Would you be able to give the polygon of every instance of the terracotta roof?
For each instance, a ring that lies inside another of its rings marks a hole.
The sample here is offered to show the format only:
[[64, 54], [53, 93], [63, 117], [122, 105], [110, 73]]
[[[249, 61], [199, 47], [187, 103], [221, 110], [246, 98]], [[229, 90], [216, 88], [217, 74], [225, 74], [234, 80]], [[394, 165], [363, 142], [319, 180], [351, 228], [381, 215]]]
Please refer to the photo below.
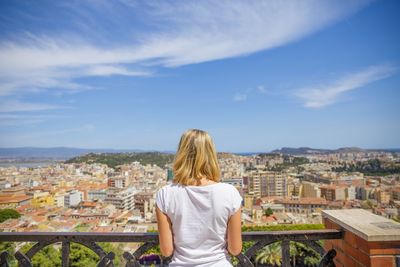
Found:
[[348, 186], [342, 185], [322, 185], [318, 187], [321, 189], [336, 189], [345, 188]]
[[327, 204], [327, 202], [325, 198], [311, 197], [303, 197], [305, 198], [294, 199], [286, 198], [281, 200], [277, 200], [276, 203], [289, 204], [318, 204], [323, 205]]
[[94, 202], [88, 201], [85, 201], [81, 202], [80, 206], [83, 207], [95, 207], [98, 205]]
[[10, 196], [0, 196], [0, 204], [14, 203], [18, 203], [24, 201], [32, 199], [32, 197], [25, 195], [12, 195]]
[[14, 194], [16, 192], [20, 191], [25, 190], [25, 188], [20, 186], [18, 186], [16, 187], [6, 188], [1, 190], [1, 193], [4, 194]]

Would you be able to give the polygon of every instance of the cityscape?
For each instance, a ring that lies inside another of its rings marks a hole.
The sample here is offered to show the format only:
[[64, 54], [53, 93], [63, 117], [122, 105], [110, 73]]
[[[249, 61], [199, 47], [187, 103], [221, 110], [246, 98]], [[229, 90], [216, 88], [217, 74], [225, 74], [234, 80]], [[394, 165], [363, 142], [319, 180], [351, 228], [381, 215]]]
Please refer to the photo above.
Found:
[[[27, 153], [31, 158], [2, 155], [0, 171], [0, 228], [3, 233], [28, 232], [53, 232], [57, 234], [84, 232], [98, 234], [121, 233], [127, 235], [134, 233], [151, 233], [157, 230], [155, 195], [160, 188], [173, 182], [172, 162], [174, 154], [164, 152], [139, 152], [107, 153], [94, 152], [73, 157], [66, 160], [32, 157], [32, 147]], [[324, 229], [326, 225], [322, 212], [342, 210], [361, 209], [394, 222], [400, 222], [400, 153], [399, 149], [381, 150], [365, 150], [358, 148], [342, 148], [334, 150], [304, 148], [284, 148], [266, 153], [218, 153], [218, 159], [221, 170], [221, 182], [233, 185], [242, 196], [242, 229], [249, 231], [291, 229]], [[123, 259], [121, 251], [140, 250], [140, 242], [103, 244], [103, 248], [115, 254], [114, 266], [121, 266], [125, 260], [129, 265], [129, 258]], [[297, 266], [316, 266], [321, 259], [316, 253], [293, 244], [292, 267], [297, 256]], [[100, 260], [82, 247], [71, 245], [69, 254], [75, 266], [94, 265]], [[57, 256], [57, 247], [52, 247], [31, 259], [34, 266], [61, 266], [61, 256]], [[276, 254], [267, 245], [267, 254], [260, 252], [255, 259], [256, 263], [268, 263], [260, 266], [280, 266], [283, 256]], [[143, 265], [160, 266], [160, 258], [153, 256], [158, 250], [150, 250], [137, 260]], [[30, 247], [29, 243], [23, 242], [16, 246], [7, 247], [7, 243], [0, 243], [1, 247], [13, 253], [17, 250], [25, 251]], [[12, 267], [17, 262], [11, 258]], [[400, 228], [390, 224], [389, 228]]]
[[[90, 154], [73, 158], [63, 162], [59, 161], [42, 167], [21, 167], [12, 166], [0, 168], [0, 208], [16, 209], [22, 217], [3, 221], [0, 226], [3, 231], [38, 231], [143, 232], [156, 230], [155, 205], [155, 194], [161, 187], [172, 182], [173, 174], [171, 166], [173, 154], [154, 152], [144, 153]], [[400, 221], [400, 152], [382, 151], [371, 151], [353, 148], [347, 148], [330, 151], [307, 149], [279, 149], [271, 153], [243, 155], [227, 153], [218, 153], [221, 172], [221, 182], [235, 186], [243, 197], [243, 225], [314, 224], [322, 223], [321, 210], [361, 208], [396, 221]], [[146, 161], [133, 161], [127, 156], [124, 164], [117, 165], [116, 158], [131, 154], [136, 155], [147, 154]], [[100, 159], [107, 160], [107, 164], [99, 163]], [[285, 154], [291, 152], [296, 154]]]

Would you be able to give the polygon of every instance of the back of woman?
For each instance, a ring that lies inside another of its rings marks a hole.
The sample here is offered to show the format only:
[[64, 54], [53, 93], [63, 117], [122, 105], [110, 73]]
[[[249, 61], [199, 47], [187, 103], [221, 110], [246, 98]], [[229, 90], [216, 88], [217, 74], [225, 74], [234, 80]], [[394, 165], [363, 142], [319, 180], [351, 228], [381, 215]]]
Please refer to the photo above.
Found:
[[241, 248], [240, 211], [242, 199], [236, 188], [228, 184], [219, 183], [219, 169], [213, 142], [206, 132], [198, 130], [190, 130], [182, 136], [174, 163], [174, 172], [175, 176], [174, 183], [163, 187], [157, 194], [156, 200], [160, 242], [160, 247], [164, 257], [173, 254], [170, 266], [231, 266], [229, 253], [238, 254]]
[[170, 185], [161, 189], [157, 198], [157, 205], [163, 213], [167, 214], [171, 221], [174, 238], [175, 252], [173, 261], [176, 266], [201, 266], [201, 264], [218, 263], [216, 266], [229, 266], [230, 258], [226, 250], [226, 234], [228, 219], [240, 208], [242, 199], [236, 189], [228, 184], [216, 183], [211, 185], [199, 186], [192, 186]]

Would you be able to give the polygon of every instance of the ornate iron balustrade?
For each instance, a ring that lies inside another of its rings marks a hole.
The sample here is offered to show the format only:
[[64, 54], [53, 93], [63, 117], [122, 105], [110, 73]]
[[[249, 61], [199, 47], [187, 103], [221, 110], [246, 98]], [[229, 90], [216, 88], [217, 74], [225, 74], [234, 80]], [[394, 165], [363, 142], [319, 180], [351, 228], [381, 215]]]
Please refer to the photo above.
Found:
[[[113, 252], [106, 253], [96, 242], [143, 243], [136, 251], [132, 252], [125, 251], [123, 256], [126, 261], [125, 267], [133, 267], [140, 266], [139, 259], [147, 250], [158, 245], [158, 237], [157, 233], [97, 233], [89, 232], [87, 233], [75, 232], [0, 232], [0, 242], [36, 242], [26, 254], [18, 251], [14, 254], [20, 267], [32, 267], [31, 259], [40, 250], [49, 245], [57, 243], [61, 243], [61, 250], [62, 266], [65, 267], [69, 266], [70, 243], [77, 243], [86, 246], [97, 254], [100, 259], [97, 265], [99, 267], [114, 267], [113, 261], [115, 256]], [[297, 231], [277, 231], [255, 232], [243, 232], [243, 241], [254, 241], [253, 245], [243, 253], [237, 256], [240, 266], [252, 267], [253, 263], [249, 260], [256, 255], [257, 251], [270, 244], [281, 241], [282, 251], [282, 267], [290, 266], [290, 261], [289, 242], [293, 241], [302, 243], [308, 246], [322, 256], [319, 266], [333, 266], [333, 258], [336, 254], [334, 250], [326, 253], [321, 245], [317, 242], [318, 240], [339, 239], [343, 239], [343, 233], [337, 230], [301, 230]], [[7, 252], [0, 253], [0, 267], [8, 267], [7, 256]], [[166, 258], [162, 258], [160, 266], [167, 266], [170, 259]]]

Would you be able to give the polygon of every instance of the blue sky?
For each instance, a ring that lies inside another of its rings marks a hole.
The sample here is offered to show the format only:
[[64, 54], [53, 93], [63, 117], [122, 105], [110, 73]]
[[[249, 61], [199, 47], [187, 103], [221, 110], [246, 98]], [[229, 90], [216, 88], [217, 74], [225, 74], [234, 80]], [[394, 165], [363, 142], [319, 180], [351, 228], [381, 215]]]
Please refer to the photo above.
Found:
[[136, 1], [11, 1], [1, 1], [0, 26], [0, 147], [36, 146], [41, 147], [65, 146], [69, 147], [174, 150], [182, 132], [190, 128], [199, 128], [209, 131], [216, 143], [218, 150], [235, 152], [266, 151], [285, 146], [297, 147], [334, 148], [349, 146], [368, 148], [389, 148], [400, 147], [400, 30], [400, 4], [397, 0], [363, 1], [310, 0], [300, 1]]

